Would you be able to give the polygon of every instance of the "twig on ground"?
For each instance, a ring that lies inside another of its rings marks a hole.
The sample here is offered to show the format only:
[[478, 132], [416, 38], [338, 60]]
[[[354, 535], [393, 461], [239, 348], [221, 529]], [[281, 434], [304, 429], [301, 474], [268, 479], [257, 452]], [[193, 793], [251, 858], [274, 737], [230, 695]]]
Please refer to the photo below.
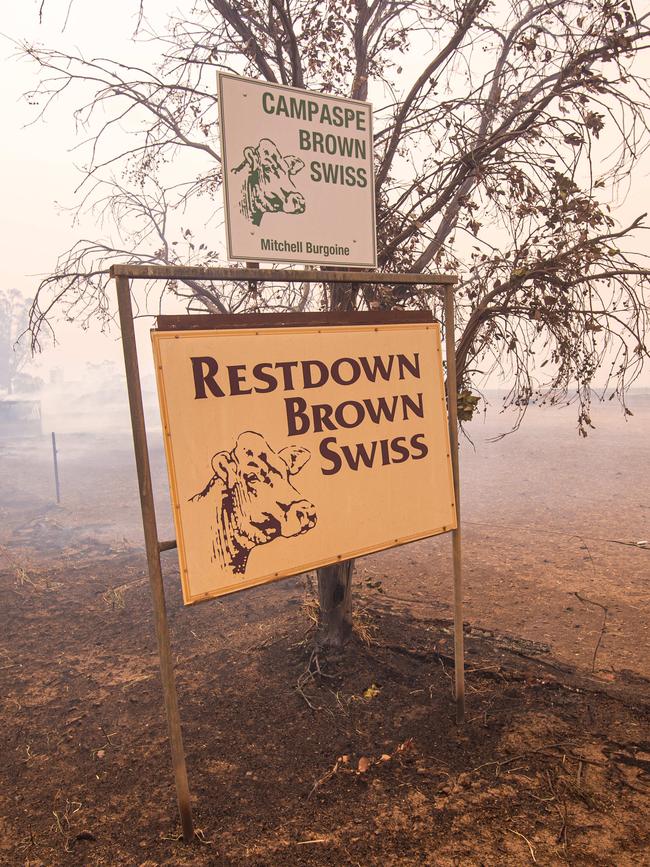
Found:
[[302, 675], [298, 681], [296, 687], [297, 691], [306, 703], [311, 710], [317, 711], [321, 709], [321, 708], [313, 705], [304, 692], [301, 685], [301, 681]]
[[37, 844], [36, 838], [32, 829], [30, 828], [29, 832], [29, 836], [24, 838], [17, 843], [17, 849], [30, 849], [36, 846]]
[[[592, 765], [600, 767], [605, 767], [606, 763], [588, 759], [580, 755], [569, 752], [565, 752], [562, 758], [570, 759], [574, 761], [579, 763], [579, 765], [586, 764]], [[554, 754], [549, 754], [552, 758], [558, 758]], [[545, 755], [544, 750], [539, 751]]]
[[592, 672], [595, 672], [597, 654], [605, 632], [607, 615], [608, 615], [608, 607], [598, 602], [583, 596], [576, 591], [574, 594], [581, 602], [599, 607], [603, 612], [603, 618], [599, 635], [593, 654], [592, 663]]
[[[211, 845], [215, 842], [206, 838], [203, 829], [194, 829], [194, 839], [198, 840], [203, 845]], [[184, 837], [183, 833], [181, 832], [177, 834], [162, 835], [161, 839], [167, 841], [180, 842]]]
[[568, 813], [566, 800], [564, 798], [562, 806], [562, 810], [558, 804], [555, 805], [562, 822], [561, 827], [556, 839], [558, 843], [562, 843], [566, 855], [568, 841], [567, 837], [568, 825]]
[[638, 548], [642, 550], [650, 550], [650, 544], [647, 540], [643, 540], [635, 542], [626, 541], [620, 540], [604, 540], [613, 543], [628, 546]]
[[511, 833], [513, 833], [520, 837], [525, 841], [528, 846], [533, 863], [537, 863], [534, 849], [529, 839], [524, 835], [512, 828], [510, 828]]
[[337, 758], [337, 759], [334, 765], [323, 777], [316, 781], [309, 794], [306, 800], [309, 800], [316, 791], [321, 786], [333, 777], [337, 773], [340, 766], [342, 762], [341, 758]]
[[111, 739], [114, 736], [118, 734], [117, 732], [107, 733], [104, 727], [99, 723], [99, 727], [106, 739], [107, 744], [112, 747], [118, 747]]
[[484, 763], [468, 771], [468, 773], [473, 773], [485, 767], [496, 765], [497, 767], [496, 775], [498, 775], [500, 768], [519, 760], [526, 758], [532, 755], [543, 753], [547, 750], [573, 744], [572, 741], [564, 741], [545, 745], [537, 749], [502, 760], [496, 760]]
[[[323, 677], [331, 679], [335, 679], [335, 675], [331, 675], [326, 673], [321, 670], [318, 652], [314, 650], [311, 655], [309, 663], [309, 668], [311, 669], [312, 662], [315, 667], [316, 671], [320, 677]], [[313, 671], [312, 673], [312, 680], [313, 678]]]
[[297, 681], [296, 688], [298, 692], [307, 704], [314, 711], [323, 709], [313, 705], [304, 692], [304, 688], [309, 681], [314, 681], [316, 675], [322, 678], [335, 679], [335, 675], [328, 674], [321, 669], [317, 650], [313, 650], [311, 654], [305, 670], [300, 676]]
[[284, 639], [288, 638], [288, 633], [283, 633], [283, 634], [274, 638], [270, 637], [266, 639], [260, 643], [252, 646], [244, 651], [244, 653], [249, 653], [270, 647], [278, 643]]

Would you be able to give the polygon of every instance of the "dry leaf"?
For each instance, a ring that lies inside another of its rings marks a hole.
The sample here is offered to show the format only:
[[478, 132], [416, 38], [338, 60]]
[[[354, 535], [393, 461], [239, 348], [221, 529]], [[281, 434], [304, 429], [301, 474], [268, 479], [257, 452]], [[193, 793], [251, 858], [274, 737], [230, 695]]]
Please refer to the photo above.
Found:
[[392, 757], [388, 754], [382, 754], [381, 758], [380, 756], [380, 761], [385, 762], [390, 761]]
[[374, 682], [371, 686], [366, 689], [363, 693], [363, 697], [366, 699], [371, 699], [375, 697], [380, 694], [380, 689]]
[[371, 764], [371, 760], [366, 757], [362, 756], [359, 760], [358, 765], [358, 773], [364, 773], [370, 768]]

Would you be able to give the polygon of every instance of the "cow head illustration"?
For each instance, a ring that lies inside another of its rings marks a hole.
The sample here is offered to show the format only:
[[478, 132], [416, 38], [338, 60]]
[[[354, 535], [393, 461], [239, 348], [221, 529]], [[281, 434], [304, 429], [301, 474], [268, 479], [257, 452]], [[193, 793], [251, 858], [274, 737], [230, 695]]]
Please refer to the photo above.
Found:
[[246, 179], [243, 184], [240, 202], [240, 208], [244, 216], [255, 226], [259, 226], [264, 214], [281, 212], [289, 214], [303, 214], [306, 207], [304, 196], [296, 189], [292, 177], [303, 169], [305, 164], [300, 158], [292, 155], [283, 157], [274, 142], [264, 137], [256, 147], [245, 147], [244, 158], [240, 165], [231, 170], [236, 173], [246, 170]]
[[213, 476], [203, 490], [191, 499], [198, 500], [208, 497], [216, 486], [221, 486], [221, 493], [215, 497], [215, 523], [212, 529], [212, 559], [240, 574], [245, 572], [250, 552], [257, 546], [265, 544], [279, 537], [289, 538], [303, 534], [315, 526], [317, 519], [315, 506], [301, 495], [292, 483], [292, 479], [308, 461], [311, 455], [307, 449], [295, 446], [282, 448], [277, 454], [261, 434], [251, 431], [240, 433], [232, 450], [217, 452], [212, 459]]

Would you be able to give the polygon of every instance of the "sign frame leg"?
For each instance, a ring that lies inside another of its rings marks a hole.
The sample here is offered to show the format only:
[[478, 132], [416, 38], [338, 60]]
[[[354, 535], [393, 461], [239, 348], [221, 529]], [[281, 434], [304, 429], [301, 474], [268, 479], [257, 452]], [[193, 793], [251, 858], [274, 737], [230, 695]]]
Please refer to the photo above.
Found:
[[463, 621], [463, 593], [462, 570], [461, 527], [458, 431], [456, 354], [455, 345], [455, 309], [453, 284], [445, 287], [444, 303], [445, 347], [446, 347], [448, 416], [450, 445], [456, 509], [457, 526], [452, 532], [452, 546], [454, 585], [454, 653], [455, 676], [454, 685], [457, 724], [463, 723], [465, 718], [464, 642]]
[[164, 700], [178, 805], [184, 842], [189, 843], [194, 839], [194, 831], [190, 796], [171, 649], [163, 583], [146, 431], [130, 290], [130, 282], [127, 277], [116, 276], [117, 297], [136, 462], [149, 578]]

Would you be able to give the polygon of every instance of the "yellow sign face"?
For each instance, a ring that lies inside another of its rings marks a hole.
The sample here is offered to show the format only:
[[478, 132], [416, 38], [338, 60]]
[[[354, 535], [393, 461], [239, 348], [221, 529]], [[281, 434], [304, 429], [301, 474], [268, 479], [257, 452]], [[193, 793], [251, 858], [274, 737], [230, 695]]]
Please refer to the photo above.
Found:
[[454, 529], [456, 521], [438, 324], [409, 324], [152, 332], [158, 385], [185, 604], [196, 602]]

